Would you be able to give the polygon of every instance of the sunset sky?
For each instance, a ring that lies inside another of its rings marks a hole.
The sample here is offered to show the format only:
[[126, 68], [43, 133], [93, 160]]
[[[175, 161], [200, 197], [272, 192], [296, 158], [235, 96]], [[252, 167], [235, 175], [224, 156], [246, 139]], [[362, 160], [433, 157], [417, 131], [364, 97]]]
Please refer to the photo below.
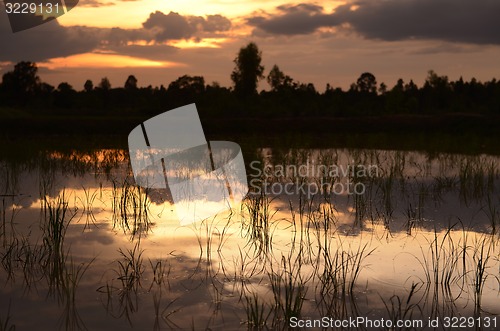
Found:
[[[76, 90], [81, 90], [86, 79], [92, 79], [96, 85], [104, 75], [109, 78], [113, 87], [123, 86], [128, 75], [135, 74], [140, 86], [167, 84], [184, 74], [204, 76], [207, 83], [216, 81], [225, 86], [231, 86], [230, 74], [234, 66], [233, 60], [239, 49], [250, 41], [256, 42], [262, 52], [266, 76], [273, 64], [278, 64], [283, 71], [297, 81], [314, 84], [319, 91], [323, 91], [326, 83], [346, 89], [364, 72], [369, 71], [375, 75], [379, 83], [384, 82], [391, 88], [400, 77], [406, 81], [413, 79], [420, 87], [430, 69], [453, 80], [462, 76], [467, 80], [474, 77], [482, 81], [500, 78], [500, 0], [417, 0], [317, 1], [292, 2], [271, 0], [244, 1], [233, 0], [193, 0], [173, 1], [151, 0], [81, 0], [76, 7], [56, 20], [25, 31], [13, 33], [6, 14], [0, 4], [0, 75], [11, 69], [15, 63], [23, 60], [37, 62], [42, 80], [56, 86], [63, 81], [69, 82]], [[269, 88], [264, 80], [258, 87]]]

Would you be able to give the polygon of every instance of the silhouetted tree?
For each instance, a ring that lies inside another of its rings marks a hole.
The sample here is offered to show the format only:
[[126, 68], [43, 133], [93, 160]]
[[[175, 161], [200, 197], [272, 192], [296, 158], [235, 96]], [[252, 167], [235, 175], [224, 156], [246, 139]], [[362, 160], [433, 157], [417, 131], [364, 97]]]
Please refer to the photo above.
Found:
[[185, 75], [178, 78], [174, 81], [170, 83], [167, 89], [167, 92], [171, 100], [169, 103], [171, 107], [172, 106], [176, 107], [182, 104], [196, 102], [199, 96], [205, 92], [205, 79], [201, 76], [193, 76]]
[[385, 104], [385, 112], [390, 114], [407, 112], [403, 107], [405, 102], [404, 83], [403, 79], [398, 79], [396, 84], [390, 91], [386, 93]]
[[53, 92], [55, 87], [47, 83], [43, 82], [42, 82], [39, 87], [40, 93], [43, 94], [49, 94]]
[[31, 62], [20, 62], [15, 65], [14, 70], [3, 75], [3, 84], [4, 88], [15, 90], [19, 92], [26, 93], [33, 93], [38, 88], [40, 83], [40, 79], [37, 74], [38, 69], [35, 63]]
[[56, 107], [65, 108], [70, 108], [74, 105], [76, 97], [76, 92], [71, 85], [65, 82], [59, 84], [57, 89], [55, 93], [53, 94], [55, 95], [54, 104]]
[[100, 82], [98, 86], [98, 88], [103, 89], [101, 90], [107, 91], [111, 89], [111, 84], [108, 78], [107, 77], [103, 77]]
[[432, 70], [430, 70], [427, 77], [423, 87], [421, 96], [424, 106], [424, 111], [431, 113], [436, 113], [445, 111], [449, 110], [451, 104], [452, 90], [447, 76], [440, 76]]
[[[108, 111], [109, 111], [109, 106], [111, 102], [111, 96], [112, 92], [111, 88], [111, 84], [108, 78], [107, 77], [103, 77], [98, 85], [96, 89], [97, 95], [100, 100], [100, 101], [101, 108], [103, 108]], [[124, 99], [118, 99], [121, 101]]]
[[246, 96], [255, 95], [257, 92], [258, 81], [263, 78], [264, 67], [261, 64], [262, 54], [255, 43], [251, 42], [246, 47], [242, 47], [234, 61], [235, 67], [231, 75], [231, 78], [234, 84], [234, 89], [237, 94], [241, 96]]
[[404, 90], [404, 80], [400, 78], [397, 81], [396, 85], [392, 88], [391, 92], [403, 92]]
[[61, 92], [74, 91], [73, 87], [68, 83], [67, 82], [63, 82], [59, 84], [57, 90]]
[[382, 95], [386, 94], [387, 90], [387, 86], [383, 81], [380, 85], [378, 90], [381, 95]]
[[429, 70], [428, 73], [425, 84], [434, 89], [446, 89], [450, 87], [448, 77], [446, 76], [440, 76], [432, 70]]
[[167, 90], [170, 92], [181, 91], [197, 94], [203, 93], [205, 89], [205, 82], [203, 76], [193, 76], [185, 75], [180, 77], [176, 80], [170, 83]]
[[272, 90], [276, 92], [279, 91], [292, 87], [293, 79], [287, 75], [286, 75], [281, 71], [277, 65], [274, 65], [269, 73], [267, 77], [267, 81], [271, 87]]
[[376, 79], [374, 75], [368, 72], [366, 72], [361, 74], [356, 83], [356, 87], [357, 91], [361, 92], [370, 93], [375, 93], [377, 88], [377, 84]]
[[331, 94], [334, 90], [330, 83], [327, 83], [325, 87], [325, 94]]
[[404, 90], [407, 92], [414, 94], [418, 91], [418, 86], [412, 81], [414, 80], [410, 80], [410, 82], [404, 86]]
[[5, 73], [2, 78], [2, 86], [4, 92], [13, 104], [25, 105], [29, 98], [33, 96], [40, 86], [40, 79], [37, 74], [38, 69], [35, 63], [31, 62], [24, 62], [24, 61], [16, 64], [13, 71]]
[[129, 75], [124, 85], [124, 88], [127, 90], [133, 90], [137, 89], [137, 80], [135, 76], [133, 75]]
[[315, 95], [317, 92], [315, 87], [313, 83], [308, 83], [306, 84], [302, 83], [297, 86], [298, 91], [300, 91], [308, 93], [312, 95]]
[[84, 85], [84, 90], [87, 92], [91, 92], [93, 89], [94, 88], [93, 83], [89, 78], [88, 81], [87, 79]]

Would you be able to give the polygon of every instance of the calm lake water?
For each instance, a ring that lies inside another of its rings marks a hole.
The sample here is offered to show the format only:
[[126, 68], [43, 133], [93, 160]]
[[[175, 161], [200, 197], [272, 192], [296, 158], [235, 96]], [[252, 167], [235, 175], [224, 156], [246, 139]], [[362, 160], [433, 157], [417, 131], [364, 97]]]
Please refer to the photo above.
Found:
[[[120, 150], [98, 150], [90, 152], [44, 152], [22, 161], [2, 159], [0, 165], [0, 330], [159, 330], [168, 329], [205, 330], [284, 329], [312, 325], [318, 329], [431, 330], [449, 330], [454, 325], [468, 329], [495, 330], [500, 326], [500, 157], [487, 155], [428, 154], [418, 152], [352, 149], [280, 149], [262, 148], [244, 153], [250, 192], [241, 205], [203, 221], [181, 226], [167, 194], [161, 190], [146, 190], [135, 185], [127, 152]], [[404, 321], [407, 325], [397, 326], [398, 321]]]

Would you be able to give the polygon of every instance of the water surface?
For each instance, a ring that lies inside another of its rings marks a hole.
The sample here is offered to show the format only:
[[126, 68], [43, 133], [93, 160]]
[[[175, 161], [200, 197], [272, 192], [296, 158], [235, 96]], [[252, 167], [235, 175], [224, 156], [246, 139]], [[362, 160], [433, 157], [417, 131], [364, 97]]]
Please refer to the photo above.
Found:
[[500, 158], [488, 155], [428, 154], [422, 152], [354, 149], [295, 149], [259, 148], [245, 153], [250, 192], [242, 205], [197, 223], [181, 227], [166, 192], [137, 188], [132, 177], [127, 153], [123, 150], [45, 151], [22, 161], [0, 160], [0, 247], [1, 269], [0, 324], [25, 329], [151, 330], [170, 329], [287, 329], [293, 320], [311, 321], [325, 316], [338, 320], [361, 317], [374, 320], [423, 320], [424, 327], [394, 328], [421, 330], [436, 318], [441, 322], [437, 329], [445, 329], [445, 317], [473, 318], [472, 329], [496, 329], [484, 326], [487, 317], [492, 324], [500, 310], [500, 236]]

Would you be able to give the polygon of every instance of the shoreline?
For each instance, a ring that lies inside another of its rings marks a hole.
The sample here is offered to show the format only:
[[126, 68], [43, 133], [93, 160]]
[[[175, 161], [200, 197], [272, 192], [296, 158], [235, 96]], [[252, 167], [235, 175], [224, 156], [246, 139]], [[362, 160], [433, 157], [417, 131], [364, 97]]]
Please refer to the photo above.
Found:
[[[407, 150], [418, 150], [430, 153], [451, 153], [500, 155], [500, 116], [492, 116], [461, 114], [435, 115], [402, 115], [371, 117], [289, 117], [264, 119], [255, 117], [207, 118], [200, 114], [206, 140], [228, 140], [236, 142], [249, 149], [263, 147], [286, 148], [357, 148]], [[42, 117], [41, 115], [22, 118], [0, 118], [0, 138], [3, 142], [0, 153], [5, 154], [6, 150], [23, 148], [35, 151], [46, 149], [80, 149], [113, 148], [126, 149], [128, 135], [132, 129], [151, 116], [132, 117], [102, 116], [89, 117], [63, 116]]]

